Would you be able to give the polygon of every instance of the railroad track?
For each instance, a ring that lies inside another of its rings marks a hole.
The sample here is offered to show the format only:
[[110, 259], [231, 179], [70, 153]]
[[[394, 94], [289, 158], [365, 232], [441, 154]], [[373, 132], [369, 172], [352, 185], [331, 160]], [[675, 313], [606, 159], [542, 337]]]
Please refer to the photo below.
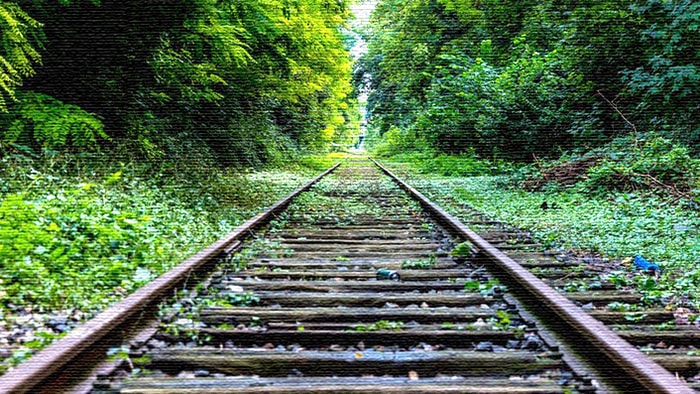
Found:
[[[475, 216], [473, 224], [483, 226], [485, 236], [524, 263], [519, 264], [399, 180], [390, 179], [368, 161], [358, 161], [332, 169], [173, 270], [58, 341], [26, 363], [0, 378], [0, 392], [187, 393], [395, 392], [480, 393], [694, 392], [673, 374], [691, 378], [696, 361], [675, 355], [653, 354], [667, 371], [592, 317], [615, 324], [621, 317], [600, 307], [610, 302], [633, 301], [634, 296], [605, 286], [563, 296], [523, 267], [536, 268], [541, 277], [556, 287], [574, 272], [553, 272], [574, 267], [573, 263], [540, 256], [526, 238]], [[455, 261], [448, 252], [467, 239], [474, 250], [466, 261]], [[635, 344], [643, 344], [639, 326], [619, 333]], [[587, 312], [573, 303], [592, 306]]]

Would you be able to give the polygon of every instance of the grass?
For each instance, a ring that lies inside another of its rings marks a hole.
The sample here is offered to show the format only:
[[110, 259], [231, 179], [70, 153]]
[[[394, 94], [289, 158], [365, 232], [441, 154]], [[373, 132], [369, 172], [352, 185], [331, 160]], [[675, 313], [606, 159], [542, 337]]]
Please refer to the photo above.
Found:
[[[467, 218], [470, 214], [465, 205], [477, 210], [493, 219], [506, 222], [532, 231], [536, 239], [550, 247], [600, 253], [608, 258], [621, 260], [636, 255], [641, 255], [662, 267], [663, 271], [658, 281], [639, 271], [635, 277], [636, 283], [643, 292], [645, 301], [691, 305], [697, 309], [700, 305], [700, 212], [689, 208], [687, 203], [652, 193], [645, 194], [616, 191], [593, 195], [580, 188], [552, 188], [539, 192], [528, 192], [518, 189], [514, 178], [507, 176], [448, 177], [420, 173], [402, 166], [411, 176], [411, 184], [458, 217]], [[540, 209], [543, 201], [560, 209]]]

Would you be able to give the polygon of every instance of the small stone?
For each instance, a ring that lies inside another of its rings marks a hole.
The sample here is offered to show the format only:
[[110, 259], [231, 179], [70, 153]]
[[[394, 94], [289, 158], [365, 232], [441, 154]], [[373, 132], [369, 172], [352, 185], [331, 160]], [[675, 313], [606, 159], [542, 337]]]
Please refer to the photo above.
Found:
[[562, 371], [564, 372], [561, 372], [559, 379], [557, 383], [560, 385], [567, 385], [573, 378], [573, 374], [570, 372]]
[[302, 372], [295, 368], [291, 370], [289, 376], [292, 377], [303, 377], [304, 375]]
[[491, 325], [483, 320], [483, 318], [478, 318], [477, 321], [472, 324], [473, 328], [477, 330], [484, 329], [490, 327]]
[[210, 373], [208, 370], [202, 369], [198, 369], [194, 371], [194, 376], [197, 377], [206, 377], [210, 375]]
[[494, 345], [492, 349], [493, 352], [496, 353], [501, 353], [507, 351], [507, 349], [506, 348], [502, 346]]
[[71, 329], [68, 325], [62, 324], [60, 325], [59, 325], [52, 327], [54, 330], [60, 333], [62, 333], [70, 331]]
[[486, 342], [481, 342], [476, 345], [475, 350], [478, 351], [493, 351], [493, 346], [492, 342], [484, 341]]
[[519, 340], [508, 340], [507, 343], [506, 347], [510, 349], [514, 349], [519, 348], [521, 344]]
[[147, 342], [147, 346], [152, 349], [161, 349], [167, 347], [168, 345], [165, 341], [154, 339], [152, 339]]
[[521, 349], [533, 350], [537, 350], [543, 347], [543, 342], [538, 336], [534, 335], [530, 335], [525, 338], [524, 342], [521, 346]]
[[68, 324], [68, 318], [66, 317], [52, 317], [47, 321], [46, 325], [52, 328], [56, 328], [58, 326], [64, 326]]

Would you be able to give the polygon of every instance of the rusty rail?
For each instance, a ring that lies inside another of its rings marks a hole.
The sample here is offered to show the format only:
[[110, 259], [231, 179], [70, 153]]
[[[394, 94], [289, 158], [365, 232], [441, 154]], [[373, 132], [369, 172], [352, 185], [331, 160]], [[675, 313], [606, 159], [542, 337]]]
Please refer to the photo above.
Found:
[[262, 212], [241, 225], [231, 232], [174, 268], [107, 309], [94, 318], [72, 331], [65, 337], [49, 346], [20, 366], [0, 377], [0, 393], [56, 392], [65, 392], [73, 389], [73, 385], [93, 373], [93, 369], [101, 362], [109, 345], [101, 344], [106, 338], [111, 344], [117, 346], [121, 341], [134, 335], [153, 314], [158, 303], [197, 273], [214, 261], [223, 253], [235, 249], [237, 243], [256, 228], [266, 223], [282, 210], [298, 195], [307, 190], [317, 182], [341, 165], [338, 163]]
[[569, 327], [570, 331], [580, 336], [579, 340], [584, 340], [592, 347], [598, 349], [614, 364], [638, 382], [640, 386], [654, 393], [667, 393], [671, 394], [694, 393], [692, 389], [669, 372], [648, 358], [640, 351], [618, 336], [601, 322], [591, 317], [572, 302], [558, 293], [516, 262], [481, 237], [456, 218], [429, 200], [421, 193], [399, 178], [388, 169], [372, 158], [373, 163], [389, 176], [448, 227], [471, 242], [476, 248], [507, 274], [526, 291], [556, 314]]

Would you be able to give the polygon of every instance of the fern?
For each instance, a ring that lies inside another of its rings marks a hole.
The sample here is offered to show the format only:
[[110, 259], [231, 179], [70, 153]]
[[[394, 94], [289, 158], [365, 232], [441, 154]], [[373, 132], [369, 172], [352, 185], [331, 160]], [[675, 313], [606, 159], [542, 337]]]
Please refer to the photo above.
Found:
[[21, 85], [24, 78], [30, 76], [34, 73], [33, 64], [41, 63], [41, 56], [35, 47], [40, 47], [40, 29], [43, 25], [32, 18], [21, 9], [17, 4], [3, 1], [0, 5], [0, 111], [7, 112], [7, 99], [15, 100], [15, 88]]
[[39, 145], [44, 150], [61, 150], [72, 147], [90, 150], [97, 148], [99, 139], [105, 140], [109, 139], [100, 120], [77, 106], [64, 103], [50, 96], [40, 93], [29, 92], [21, 94], [19, 102], [9, 116], [13, 118], [2, 135], [3, 143], [27, 143], [33, 145]]

